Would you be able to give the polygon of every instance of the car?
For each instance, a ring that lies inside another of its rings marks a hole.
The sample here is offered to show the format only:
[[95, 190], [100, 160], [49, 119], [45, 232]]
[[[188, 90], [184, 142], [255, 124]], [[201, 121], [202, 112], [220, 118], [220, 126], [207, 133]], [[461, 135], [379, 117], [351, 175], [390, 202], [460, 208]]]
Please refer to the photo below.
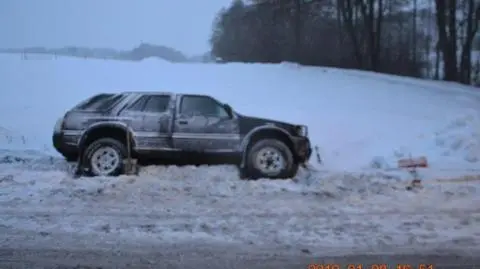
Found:
[[196, 164], [205, 164], [209, 158], [230, 159], [239, 167], [242, 177], [251, 179], [266, 178], [290, 178], [295, 176], [300, 165], [307, 163], [312, 153], [307, 126], [242, 115], [229, 106], [208, 95], [186, 94], [167, 92], [123, 92], [121, 93], [103, 93], [95, 95], [83, 101], [68, 111], [56, 123], [53, 134], [53, 147], [69, 161], [77, 161], [83, 172], [95, 176], [116, 176], [124, 173], [124, 160], [128, 157], [135, 158], [140, 162], [144, 160], [153, 160], [160, 164], [169, 163], [176, 164], [188, 159], [194, 159]]

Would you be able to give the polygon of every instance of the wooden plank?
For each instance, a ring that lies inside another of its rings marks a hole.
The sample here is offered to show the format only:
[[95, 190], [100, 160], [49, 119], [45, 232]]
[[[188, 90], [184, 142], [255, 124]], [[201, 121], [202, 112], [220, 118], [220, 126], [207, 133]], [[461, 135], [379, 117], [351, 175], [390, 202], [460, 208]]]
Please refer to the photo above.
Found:
[[428, 166], [428, 162], [426, 157], [422, 156], [422, 157], [413, 158], [403, 159], [398, 160], [398, 167], [401, 168], [427, 168]]

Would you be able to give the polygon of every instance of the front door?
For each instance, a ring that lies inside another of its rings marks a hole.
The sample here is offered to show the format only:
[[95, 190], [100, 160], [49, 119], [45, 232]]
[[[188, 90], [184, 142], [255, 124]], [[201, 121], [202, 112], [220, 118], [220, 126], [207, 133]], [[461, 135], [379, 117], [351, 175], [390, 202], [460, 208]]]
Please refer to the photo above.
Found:
[[221, 103], [210, 97], [197, 95], [183, 95], [177, 102], [177, 112], [174, 124], [173, 142], [176, 149], [187, 151], [202, 152], [231, 152], [236, 151], [239, 147], [240, 141], [238, 120], [234, 115], [230, 115]]

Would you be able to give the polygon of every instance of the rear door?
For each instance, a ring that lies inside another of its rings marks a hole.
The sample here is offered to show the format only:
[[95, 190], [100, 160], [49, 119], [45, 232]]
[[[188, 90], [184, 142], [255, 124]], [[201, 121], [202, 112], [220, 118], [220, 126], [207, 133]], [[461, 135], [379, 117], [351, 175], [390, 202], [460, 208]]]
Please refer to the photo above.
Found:
[[240, 142], [238, 120], [235, 115], [230, 115], [221, 103], [209, 96], [195, 95], [180, 95], [177, 100], [176, 115], [174, 122], [174, 131], [172, 136], [175, 149], [187, 151], [204, 152], [232, 152], [238, 149]]
[[136, 150], [149, 150], [153, 151], [158, 150], [167, 150], [172, 149], [171, 140], [170, 140], [173, 110], [172, 99], [170, 94], [145, 94], [139, 98], [129, 107], [122, 111], [122, 115], [135, 118], [135, 123], [133, 125], [136, 141]]

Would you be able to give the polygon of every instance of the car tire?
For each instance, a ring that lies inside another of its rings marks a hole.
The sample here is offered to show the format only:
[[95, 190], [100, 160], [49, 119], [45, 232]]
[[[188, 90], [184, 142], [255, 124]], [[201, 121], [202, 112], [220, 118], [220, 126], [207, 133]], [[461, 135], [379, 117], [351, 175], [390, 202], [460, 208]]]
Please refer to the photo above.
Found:
[[124, 168], [123, 161], [127, 155], [127, 149], [124, 143], [112, 138], [101, 138], [89, 144], [84, 153], [83, 160], [84, 165], [88, 172], [92, 176], [117, 176], [124, 173]]
[[264, 139], [256, 142], [251, 146], [247, 154], [246, 172], [250, 179], [266, 178], [275, 179], [285, 179], [294, 177], [298, 170], [298, 163], [295, 162], [292, 152], [284, 142], [276, 139]]

